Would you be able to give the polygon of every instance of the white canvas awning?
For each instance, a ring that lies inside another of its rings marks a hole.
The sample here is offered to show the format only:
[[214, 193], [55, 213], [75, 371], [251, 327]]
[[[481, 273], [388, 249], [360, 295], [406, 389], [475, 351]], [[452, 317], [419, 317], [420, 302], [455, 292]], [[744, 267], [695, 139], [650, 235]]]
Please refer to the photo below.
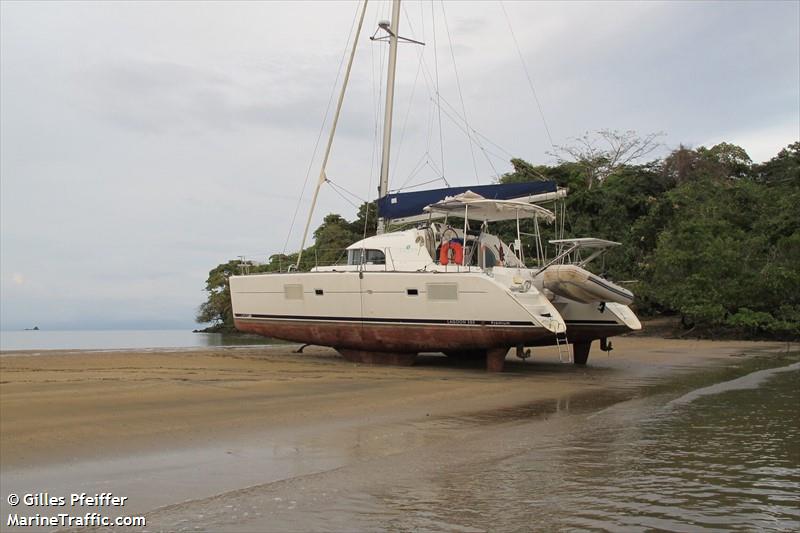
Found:
[[469, 219], [487, 221], [493, 221], [514, 220], [518, 218], [529, 218], [538, 217], [551, 224], [556, 218], [553, 212], [540, 206], [525, 202], [513, 200], [497, 200], [487, 199], [482, 196], [471, 191], [467, 191], [456, 196], [448, 197], [441, 201], [423, 208], [426, 212], [434, 214], [439, 213], [448, 214], [461, 217], [465, 216]]

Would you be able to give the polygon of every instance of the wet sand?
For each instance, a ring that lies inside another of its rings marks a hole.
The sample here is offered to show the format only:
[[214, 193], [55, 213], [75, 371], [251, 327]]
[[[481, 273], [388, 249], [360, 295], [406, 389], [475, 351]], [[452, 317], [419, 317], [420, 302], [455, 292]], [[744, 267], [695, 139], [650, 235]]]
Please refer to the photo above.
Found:
[[[490, 426], [520, 418], [549, 417], [572, 401], [573, 409], [591, 409], [636, 397], [642, 389], [707, 368], [724, 369], [744, 357], [786, 352], [787, 344], [672, 340], [643, 337], [614, 338], [615, 349], [609, 356], [594, 348], [586, 368], [560, 364], [556, 350], [535, 348], [532, 360], [522, 363], [509, 354], [506, 373], [488, 374], [478, 365], [457, 364], [439, 354], [422, 355], [414, 368], [349, 364], [330, 349], [307, 348], [303, 354], [291, 353], [292, 347], [214, 348], [196, 350], [28, 352], [4, 353], [0, 360], [0, 457], [4, 490], [66, 492], [85, 488], [87, 492], [110, 491], [131, 498], [125, 512], [148, 512], [161, 507], [267, 483], [285, 483], [335, 470], [357, 462], [373, 462], [389, 456], [406, 457], [398, 472], [412, 465], [415, 454], [431, 446], [448, 447], [450, 442], [478, 441]], [[464, 445], [463, 453], [475, 453], [475, 445]]]

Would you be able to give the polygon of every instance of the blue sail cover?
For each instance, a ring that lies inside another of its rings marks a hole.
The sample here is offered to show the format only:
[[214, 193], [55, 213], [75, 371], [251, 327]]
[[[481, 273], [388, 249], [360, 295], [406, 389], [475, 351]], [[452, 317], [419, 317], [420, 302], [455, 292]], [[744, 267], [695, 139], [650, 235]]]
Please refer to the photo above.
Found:
[[503, 184], [463, 186], [412, 192], [406, 192], [390, 193], [378, 200], [378, 209], [379, 215], [387, 219], [395, 219], [423, 214], [423, 208], [431, 204], [444, 200], [445, 197], [458, 195], [469, 190], [488, 199], [499, 199], [504, 200], [552, 192], [556, 192], [557, 186], [555, 182], [549, 181], [537, 181], [531, 182]]

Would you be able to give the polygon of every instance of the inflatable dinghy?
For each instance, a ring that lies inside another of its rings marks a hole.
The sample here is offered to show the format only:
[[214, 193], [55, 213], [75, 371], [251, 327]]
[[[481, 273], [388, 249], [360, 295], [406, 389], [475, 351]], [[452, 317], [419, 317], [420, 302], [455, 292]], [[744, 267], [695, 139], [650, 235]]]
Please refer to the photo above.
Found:
[[632, 292], [622, 287], [592, 273], [576, 265], [565, 264], [563, 265], [552, 265], [540, 273], [542, 286], [557, 295], [583, 303], [615, 302], [624, 305], [629, 305], [635, 300]]

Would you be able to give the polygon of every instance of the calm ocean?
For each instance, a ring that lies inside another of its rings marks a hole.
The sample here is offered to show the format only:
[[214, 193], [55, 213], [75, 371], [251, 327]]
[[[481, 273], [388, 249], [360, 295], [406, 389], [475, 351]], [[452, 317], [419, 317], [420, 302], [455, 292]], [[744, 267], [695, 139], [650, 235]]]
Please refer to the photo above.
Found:
[[222, 346], [268, 344], [275, 342], [268, 339], [257, 337], [230, 336], [217, 333], [194, 333], [190, 330], [115, 330], [81, 331], [58, 331], [41, 330], [37, 331], [0, 331], [0, 351], [78, 349], [117, 349], [140, 348], [183, 348], [213, 346]]

